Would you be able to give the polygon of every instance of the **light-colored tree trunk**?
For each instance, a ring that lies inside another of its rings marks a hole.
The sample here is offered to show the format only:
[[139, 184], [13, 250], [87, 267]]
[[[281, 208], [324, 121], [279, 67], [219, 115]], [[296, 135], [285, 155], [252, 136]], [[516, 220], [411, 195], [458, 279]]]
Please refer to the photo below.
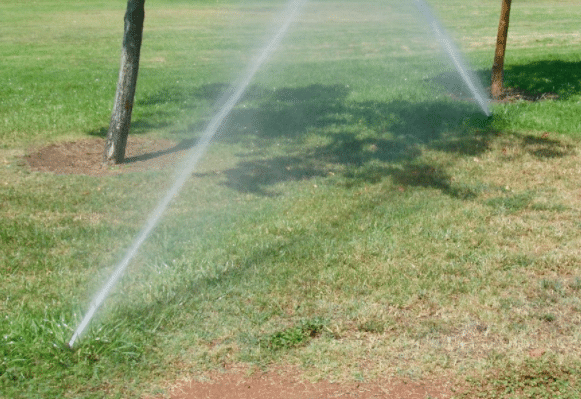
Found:
[[492, 69], [491, 90], [491, 94], [494, 99], [498, 99], [502, 96], [503, 92], [504, 64], [505, 52], [506, 48], [510, 14], [511, 2], [513, 0], [502, 0], [501, 12], [498, 30], [496, 47], [494, 60]]
[[133, 104], [137, 80], [144, 19], [145, 15], [144, 8], [145, 0], [128, 0], [126, 12], [124, 18], [124, 31], [120, 71], [112, 114], [105, 145], [103, 160], [104, 164], [118, 164], [124, 162], [126, 145], [130, 127]]

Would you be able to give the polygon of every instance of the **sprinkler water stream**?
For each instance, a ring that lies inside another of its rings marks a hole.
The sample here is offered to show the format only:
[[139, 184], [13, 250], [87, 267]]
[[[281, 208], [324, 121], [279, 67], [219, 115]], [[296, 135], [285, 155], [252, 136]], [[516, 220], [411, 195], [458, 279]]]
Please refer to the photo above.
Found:
[[486, 116], [491, 115], [488, 105], [489, 101], [483, 89], [475, 77], [471, 75], [466, 63], [463, 59], [459, 50], [454, 44], [450, 36], [447, 34], [434, 15], [429, 6], [424, 0], [414, 0], [417, 8], [424, 16], [426, 20], [433, 30], [435, 34], [436, 38], [447, 53], [452, 61], [456, 69], [468, 87], [477, 102]]
[[[174, 197], [178, 195], [187, 180], [195, 169], [202, 156], [204, 155], [223, 122], [243, 95], [255, 75], [264, 63], [276, 49], [303, 5], [308, 0], [291, 0], [283, 12], [280, 27], [275, 35], [263, 49], [258, 58], [253, 61], [243, 75], [230, 96], [211, 119], [198, 142], [187, 155], [183, 164], [178, 169], [176, 180], [151, 214], [141, 231], [136, 237], [123, 258], [107, 281], [92, 301], [88, 310], [69, 342], [68, 346], [72, 348], [89, 324], [93, 317], [104, 301], [142, 245], [147, 239], [160, 220]], [[425, 2], [421, 0], [414, 0], [417, 8], [424, 16], [434, 31], [436, 37], [451, 59], [459, 73], [485, 114], [490, 116], [487, 99], [477, 81], [469, 73], [465, 63], [462, 59], [459, 51], [454, 45], [451, 39], [444, 31]]]
[[112, 275], [96, 296], [91, 303], [88, 311], [78, 326], [68, 344], [71, 349], [75, 342], [82, 334], [92, 319], [95, 313], [100, 307], [131, 261], [159, 221], [172, 200], [181, 190], [184, 184], [191, 174], [206, 151], [225, 118], [226, 118], [243, 95], [254, 76], [263, 64], [276, 49], [306, 0], [291, 0], [282, 15], [283, 22], [275, 35], [263, 49], [258, 58], [251, 63], [228, 99], [210, 121], [198, 142], [190, 151], [178, 172], [175, 182], [153, 211], [141, 231], [134, 240], [121, 262], [117, 265]]

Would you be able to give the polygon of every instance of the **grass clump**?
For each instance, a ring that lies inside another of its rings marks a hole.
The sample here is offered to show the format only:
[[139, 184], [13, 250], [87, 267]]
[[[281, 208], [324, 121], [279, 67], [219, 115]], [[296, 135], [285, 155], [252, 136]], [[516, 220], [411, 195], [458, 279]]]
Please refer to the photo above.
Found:
[[[3, 334], [0, 352], [0, 386], [13, 398], [36, 397], [59, 397], [65, 392], [69, 394], [80, 394], [79, 379], [104, 388], [105, 384], [98, 382], [104, 375], [111, 375], [110, 369], [114, 368], [118, 372], [139, 369], [142, 360], [143, 348], [142, 344], [143, 332], [138, 336], [129, 337], [127, 331], [114, 328], [119, 326], [104, 326], [88, 335], [80, 347], [73, 350], [68, 347], [67, 343], [74, 326], [69, 318], [70, 314], [59, 314], [49, 310], [40, 315], [29, 312], [24, 315], [4, 319], [0, 325]], [[110, 393], [121, 391], [116, 388], [107, 388]], [[86, 392], [81, 395], [90, 396]], [[8, 387], [20, 387], [16, 389]]]
[[325, 321], [318, 318], [301, 321], [298, 325], [276, 332], [270, 334], [261, 339], [260, 338], [261, 345], [263, 345], [271, 351], [276, 351], [294, 348], [305, 345], [312, 339], [320, 335], [326, 325]]

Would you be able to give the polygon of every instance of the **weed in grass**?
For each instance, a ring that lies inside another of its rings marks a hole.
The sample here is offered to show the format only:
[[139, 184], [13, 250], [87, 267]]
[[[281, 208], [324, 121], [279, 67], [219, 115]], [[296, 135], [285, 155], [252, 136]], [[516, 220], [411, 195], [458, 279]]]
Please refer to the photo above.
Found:
[[280, 350], [293, 348], [307, 344], [309, 340], [318, 336], [319, 336], [327, 323], [322, 319], [316, 318], [302, 321], [297, 325], [268, 335], [260, 340], [262, 345], [272, 351], [276, 351]]
[[557, 320], [557, 316], [551, 313], [542, 314], [542, 315], [538, 317], [543, 321], [548, 322], [553, 322]]
[[386, 326], [385, 328], [385, 324], [386, 323], [381, 320], [375, 320], [371, 319], [373, 320], [368, 320], [361, 322], [358, 326], [358, 330], [364, 332], [372, 333], [376, 334], [380, 334], [384, 333]]

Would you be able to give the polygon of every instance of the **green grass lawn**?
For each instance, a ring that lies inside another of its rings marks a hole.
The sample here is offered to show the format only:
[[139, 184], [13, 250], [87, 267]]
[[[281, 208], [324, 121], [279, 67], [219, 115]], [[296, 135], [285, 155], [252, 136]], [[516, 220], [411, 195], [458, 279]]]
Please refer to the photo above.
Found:
[[[237, 363], [266, 368], [275, 365], [298, 365], [309, 378], [367, 381], [384, 374], [407, 378], [446, 377], [478, 397], [580, 397], [581, 263], [579, 221], [581, 62], [578, 26], [581, 8], [575, 1], [536, 0], [513, 4], [505, 76], [507, 87], [559, 96], [546, 101], [492, 104], [493, 116], [487, 119], [459, 87], [454, 73], [412, 6], [393, 1], [311, 1], [229, 118], [203, 161], [73, 352], [65, 346], [91, 301], [172, 179], [172, 169], [98, 177], [30, 172], [19, 158], [30, 148], [53, 142], [105, 136], [118, 73], [124, 3], [46, 1], [26, 7], [11, 0], [0, 4], [0, 271], [0, 398], [132, 397], [161, 394], [174, 379]], [[278, 26], [272, 21], [286, 1], [166, 1], [147, 4], [142, 56], [131, 134], [182, 141], [195, 139], [211, 116], [214, 105]], [[491, 67], [500, 3], [432, 0], [432, 4], [485, 84]], [[546, 351], [539, 359], [528, 355], [533, 349]]]

